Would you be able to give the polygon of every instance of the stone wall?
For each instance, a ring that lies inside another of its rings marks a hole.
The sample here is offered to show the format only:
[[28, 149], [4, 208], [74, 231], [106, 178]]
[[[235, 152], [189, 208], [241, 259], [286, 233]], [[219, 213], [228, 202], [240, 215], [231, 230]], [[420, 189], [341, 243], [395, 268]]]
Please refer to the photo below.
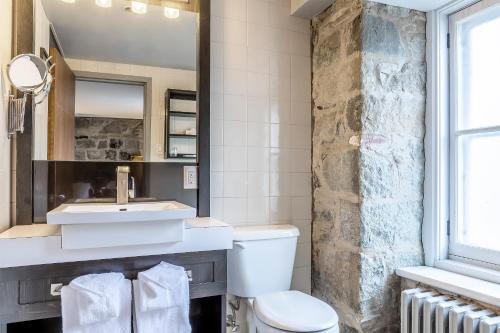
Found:
[[332, 304], [338, 310], [344, 332], [383, 332], [398, 331], [400, 283], [393, 271], [398, 267], [422, 264], [423, 260], [421, 234], [424, 161], [423, 143], [425, 106], [425, 13], [359, 0], [336, 0], [334, 5], [313, 20], [313, 283], [313, 294]]
[[143, 155], [143, 144], [144, 132], [142, 119], [124, 119], [112, 118], [90, 117], [75, 117], [75, 160], [94, 160], [123, 161], [130, 160], [132, 156]]

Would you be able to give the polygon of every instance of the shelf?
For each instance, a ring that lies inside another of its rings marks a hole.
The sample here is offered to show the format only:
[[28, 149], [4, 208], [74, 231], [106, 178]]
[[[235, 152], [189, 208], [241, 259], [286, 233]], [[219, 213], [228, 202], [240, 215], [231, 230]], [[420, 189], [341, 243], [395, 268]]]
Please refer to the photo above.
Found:
[[171, 117], [185, 117], [196, 118], [196, 113], [189, 112], [171, 111], [167, 114]]
[[171, 155], [168, 156], [168, 158], [175, 159], [196, 159], [196, 154], [177, 154], [175, 157]]
[[179, 134], [173, 134], [169, 133], [168, 135], [169, 137], [186, 138], [195, 138], [198, 136], [196, 135]]

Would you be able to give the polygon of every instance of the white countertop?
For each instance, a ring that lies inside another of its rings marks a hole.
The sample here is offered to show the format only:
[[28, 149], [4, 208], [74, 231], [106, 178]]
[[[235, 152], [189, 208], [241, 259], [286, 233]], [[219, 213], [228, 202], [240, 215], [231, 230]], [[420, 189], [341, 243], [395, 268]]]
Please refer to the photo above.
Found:
[[232, 248], [232, 227], [213, 218], [196, 218], [185, 220], [185, 234], [184, 241], [172, 243], [115, 247], [91, 249], [65, 250], [61, 248], [62, 239], [59, 225], [36, 224], [23, 226], [16, 226], [0, 233], [0, 268], [69, 262], [117, 258], [178, 253], [223, 250]]

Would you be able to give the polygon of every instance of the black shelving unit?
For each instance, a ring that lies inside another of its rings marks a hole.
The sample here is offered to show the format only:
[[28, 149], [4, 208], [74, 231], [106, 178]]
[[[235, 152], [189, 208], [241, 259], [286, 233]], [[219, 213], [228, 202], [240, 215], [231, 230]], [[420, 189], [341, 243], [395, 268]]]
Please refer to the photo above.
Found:
[[[168, 89], [165, 94], [165, 110], [166, 114], [165, 121], [165, 158], [172, 159], [179, 158], [177, 159], [189, 158], [196, 159], [196, 154], [189, 154], [179, 153], [175, 156], [171, 156], [171, 139], [175, 138], [189, 140], [197, 140], [197, 135], [193, 135], [174, 133], [170, 133], [170, 127], [171, 119], [176, 117], [189, 118], [193, 118], [197, 119], [197, 114], [194, 112], [184, 112], [177, 110], [173, 110], [171, 100], [175, 99], [178, 100], [183, 100], [196, 101], [197, 97], [196, 91], [172, 89]], [[198, 127], [196, 123], [196, 128]]]

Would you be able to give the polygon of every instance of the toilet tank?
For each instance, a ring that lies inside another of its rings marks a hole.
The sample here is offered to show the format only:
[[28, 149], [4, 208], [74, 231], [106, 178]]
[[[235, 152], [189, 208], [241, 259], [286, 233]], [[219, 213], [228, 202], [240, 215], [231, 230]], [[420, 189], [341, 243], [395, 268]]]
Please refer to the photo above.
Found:
[[259, 296], [266, 293], [289, 290], [291, 282], [297, 241], [300, 231], [293, 225], [266, 225], [260, 226], [234, 227], [233, 235], [233, 248], [227, 253], [228, 293], [233, 295], [247, 298]]

